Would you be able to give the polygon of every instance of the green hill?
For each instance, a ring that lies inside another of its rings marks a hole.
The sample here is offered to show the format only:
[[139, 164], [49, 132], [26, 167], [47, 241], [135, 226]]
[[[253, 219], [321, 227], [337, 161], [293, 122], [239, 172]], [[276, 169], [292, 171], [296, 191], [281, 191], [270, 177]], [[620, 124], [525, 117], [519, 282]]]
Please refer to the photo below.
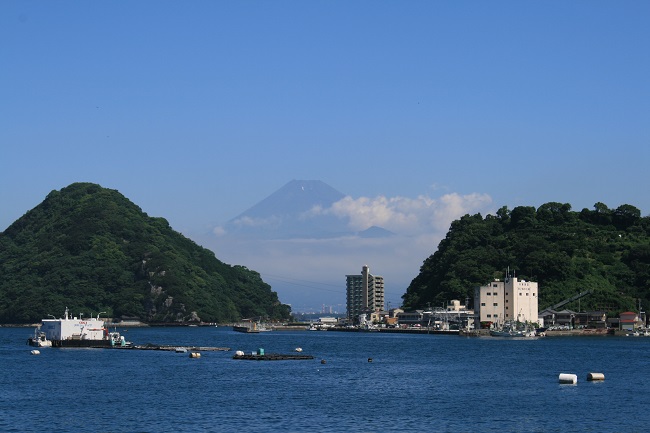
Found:
[[172, 229], [165, 219], [149, 217], [138, 207], [118, 192], [90, 183], [75, 183], [59, 191], [52, 191], [43, 202], [16, 221], [0, 235], [0, 323], [33, 323], [50, 314], [60, 317], [67, 306], [72, 312], [87, 315], [105, 312], [104, 316], [137, 318], [150, 322], [172, 322], [187, 321], [226, 322], [257, 316], [272, 319], [287, 319], [291, 308], [280, 303], [277, 296], [257, 273], [242, 266], [231, 266], [218, 260], [211, 251], [201, 247]]
[[[650, 301], [650, 217], [640, 217], [640, 211], [632, 205], [623, 205], [614, 210], [598, 202], [593, 210], [571, 211], [571, 205], [552, 202], [538, 207], [516, 207], [511, 211], [504, 207], [494, 215], [466, 215], [452, 223], [446, 238], [441, 241], [437, 251], [425, 260], [417, 277], [413, 279], [403, 297], [404, 307], [411, 309], [438, 306], [451, 299], [472, 300], [474, 287], [485, 284], [495, 278], [503, 278], [507, 268], [515, 272], [518, 278], [538, 282], [540, 289], [540, 310], [568, 298], [585, 289], [593, 289], [594, 293], [580, 300], [582, 309], [601, 310], [615, 313], [624, 310], [638, 310], [640, 301], [643, 308], [648, 308]], [[577, 304], [565, 307], [577, 309]]]

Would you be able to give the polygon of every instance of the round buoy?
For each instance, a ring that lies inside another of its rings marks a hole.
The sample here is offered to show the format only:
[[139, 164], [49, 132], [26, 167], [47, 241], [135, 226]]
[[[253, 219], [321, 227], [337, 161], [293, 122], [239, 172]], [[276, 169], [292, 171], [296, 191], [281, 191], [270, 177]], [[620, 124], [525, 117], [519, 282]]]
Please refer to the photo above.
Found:
[[296, 350], [294, 351], [298, 352], [302, 352], [302, 348], [298, 347], [294, 349]]
[[38, 350], [31, 350], [30, 354], [31, 353], [33, 355], [39, 355], [40, 353], [40, 351]]
[[560, 373], [559, 378], [559, 382], [563, 384], [576, 384], [577, 382], [577, 375], [573, 374]]

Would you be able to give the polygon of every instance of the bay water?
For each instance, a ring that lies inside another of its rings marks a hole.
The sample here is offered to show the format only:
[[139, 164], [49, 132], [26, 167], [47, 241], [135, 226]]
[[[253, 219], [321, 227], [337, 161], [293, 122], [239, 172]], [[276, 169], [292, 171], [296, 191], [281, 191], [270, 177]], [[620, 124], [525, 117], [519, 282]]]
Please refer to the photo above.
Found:
[[[40, 348], [40, 355], [31, 355], [26, 342], [33, 330], [28, 328], [0, 328], [0, 431], [9, 432], [335, 432], [641, 432], [650, 428], [650, 337], [548, 337], [536, 339], [507, 339], [491, 337], [300, 331], [276, 331], [253, 334], [235, 333], [230, 327], [117, 328], [134, 344], [228, 347], [230, 351], [203, 352], [198, 360], [172, 351]], [[234, 351], [254, 352], [261, 348], [267, 353], [295, 353], [297, 347], [314, 360], [268, 361], [233, 360]], [[558, 382], [559, 373], [570, 373], [578, 375], [577, 385], [563, 385]], [[587, 382], [587, 374], [595, 372], [605, 374], [604, 382]]]

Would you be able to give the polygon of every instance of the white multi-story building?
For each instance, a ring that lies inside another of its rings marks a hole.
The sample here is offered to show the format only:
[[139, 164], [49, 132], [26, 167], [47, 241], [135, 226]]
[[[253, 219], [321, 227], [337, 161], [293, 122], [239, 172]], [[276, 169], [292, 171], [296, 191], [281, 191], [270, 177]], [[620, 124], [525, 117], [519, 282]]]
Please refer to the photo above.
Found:
[[537, 322], [538, 318], [538, 283], [523, 280], [519, 280], [515, 277], [508, 277], [504, 281], [496, 280], [485, 286], [482, 286], [475, 289], [475, 312], [480, 322], [484, 322], [503, 323], [507, 321]]
[[371, 274], [368, 266], [364, 265], [362, 269], [361, 275], [346, 275], [346, 296], [347, 318], [350, 323], [357, 323], [359, 315], [371, 313], [384, 310], [384, 282], [383, 277]]

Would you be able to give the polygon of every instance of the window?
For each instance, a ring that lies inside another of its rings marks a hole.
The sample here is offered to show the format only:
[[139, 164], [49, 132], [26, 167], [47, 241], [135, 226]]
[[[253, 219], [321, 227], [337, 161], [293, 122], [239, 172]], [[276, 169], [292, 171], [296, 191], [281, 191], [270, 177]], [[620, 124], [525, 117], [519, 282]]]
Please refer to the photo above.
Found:
[[481, 303], [481, 306], [485, 306], [486, 304], [485, 303]]
[[504, 308], [507, 310], [510, 308], [507, 306]]
[[487, 292], [486, 294], [487, 296], [491, 296], [491, 292]]
[[491, 318], [491, 314], [487, 314], [487, 318]]
[[493, 306], [496, 306], [494, 307], [498, 306], [498, 303], [493, 303]]
[[526, 296], [529, 296], [529, 293], [526, 293]]
[[520, 292], [519, 295], [520, 296], [523, 294]]

